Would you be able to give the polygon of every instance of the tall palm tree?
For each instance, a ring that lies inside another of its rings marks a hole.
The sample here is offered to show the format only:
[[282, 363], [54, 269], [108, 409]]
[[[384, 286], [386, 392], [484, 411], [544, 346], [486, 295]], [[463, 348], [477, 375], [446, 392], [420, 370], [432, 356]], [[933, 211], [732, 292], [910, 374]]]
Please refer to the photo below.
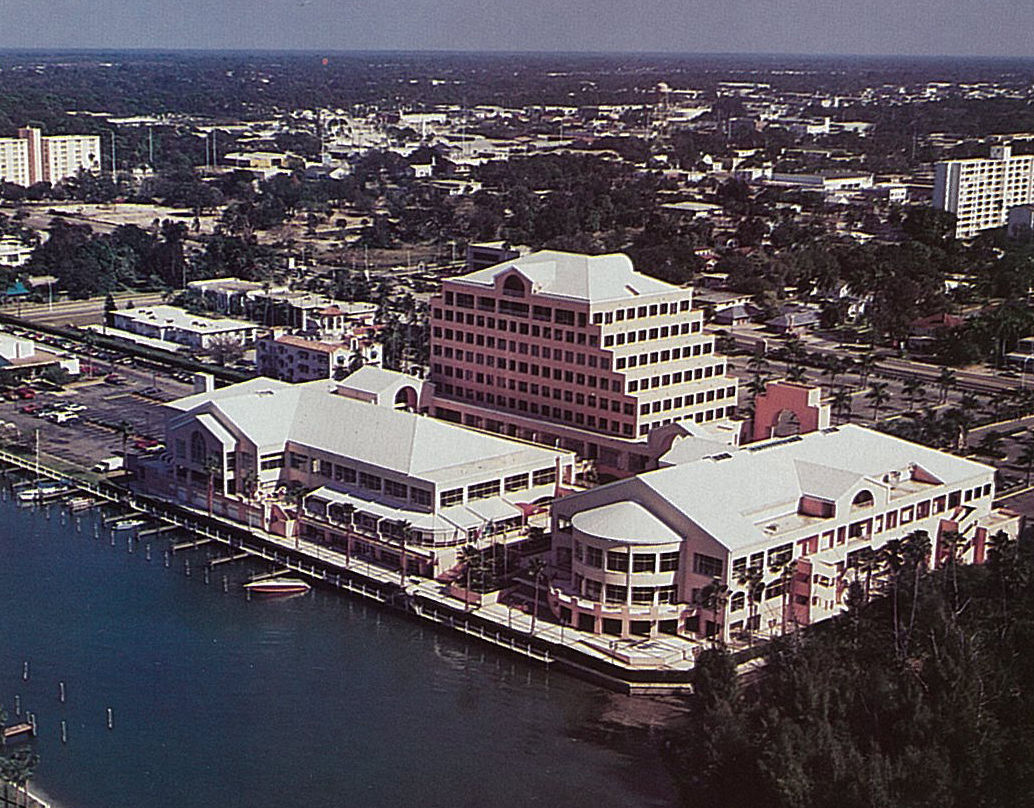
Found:
[[900, 648], [899, 599], [900, 578], [906, 562], [903, 544], [903, 540], [895, 538], [887, 541], [880, 550], [880, 556], [883, 566], [890, 581], [892, 589], [892, 600], [893, 628], [895, 652], [898, 653]]
[[125, 464], [127, 453], [127, 446], [129, 437], [133, 432], [133, 424], [124, 418], [119, 423], [116, 428], [120, 435], [121, 441], [123, 464]]
[[222, 470], [222, 465], [220, 459], [216, 456], [211, 454], [206, 456], [202, 464], [202, 471], [207, 477], [207, 507], [208, 515], [211, 516], [213, 509], [214, 479], [217, 473]]
[[702, 603], [703, 607], [712, 613], [714, 626], [714, 631], [712, 635], [712, 639], [716, 645], [723, 643], [722, 630], [726, 605], [731, 594], [729, 588], [721, 579], [716, 577], [701, 591]]
[[760, 602], [762, 598], [765, 586], [764, 581], [764, 571], [760, 565], [755, 564], [744, 571], [738, 578], [738, 584], [745, 588], [748, 610], [747, 632], [748, 638], [748, 644], [752, 646], [753, 642], [756, 619]]
[[957, 381], [956, 373], [951, 369], [943, 366], [936, 380], [940, 391], [940, 400], [943, 404], [947, 399], [950, 389], [956, 385]]
[[781, 601], [781, 634], [786, 635], [788, 609], [790, 602], [790, 586], [796, 573], [797, 560], [789, 558], [770, 566], [769, 571], [777, 576], [779, 580]]
[[473, 544], [467, 544], [459, 551], [459, 560], [465, 565], [466, 581], [466, 595], [464, 599], [464, 611], [467, 612], [470, 608], [470, 596], [472, 584], [472, 578], [475, 571], [477, 571], [480, 577], [482, 573], [482, 558], [481, 554]]
[[889, 400], [888, 382], [873, 382], [865, 396], [872, 403], [873, 411], [873, 420], [877, 422], [879, 409]]
[[547, 565], [541, 558], [533, 557], [528, 564], [528, 573], [532, 578], [534, 586], [534, 597], [532, 607], [532, 620], [530, 633], [534, 634], [537, 619], [537, 615], [539, 604], [539, 588], [540, 582], [546, 571]]
[[865, 387], [869, 376], [875, 366], [876, 360], [875, 356], [872, 352], [868, 352], [857, 360], [859, 378], [860, 382], [859, 387]]
[[908, 402], [910, 411], [915, 409], [916, 401], [924, 399], [925, 383], [921, 378], [915, 376], [911, 376], [904, 381], [903, 388], [903, 392]]
[[852, 394], [846, 387], [840, 387], [835, 390], [832, 397], [832, 409], [837, 416], [840, 422], [850, 417], [852, 409]]
[[400, 554], [400, 585], [404, 585], [408, 559], [406, 553], [407, 540], [411, 537], [412, 531], [412, 527], [411, 523], [404, 519], [399, 519], [395, 524], [396, 534], [399, 540], [401, 549]]

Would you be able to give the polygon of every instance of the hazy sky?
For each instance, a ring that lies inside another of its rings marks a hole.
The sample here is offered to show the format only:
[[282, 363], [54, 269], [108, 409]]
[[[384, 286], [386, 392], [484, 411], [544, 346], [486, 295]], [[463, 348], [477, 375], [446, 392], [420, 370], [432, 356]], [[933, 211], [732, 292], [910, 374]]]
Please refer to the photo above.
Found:
[[1034, 0], [647, 0], [380, 0], [0, 0], [0, 48], [204, 48], [350, 50], [432, 50], [639, 51], [1034, 56]]

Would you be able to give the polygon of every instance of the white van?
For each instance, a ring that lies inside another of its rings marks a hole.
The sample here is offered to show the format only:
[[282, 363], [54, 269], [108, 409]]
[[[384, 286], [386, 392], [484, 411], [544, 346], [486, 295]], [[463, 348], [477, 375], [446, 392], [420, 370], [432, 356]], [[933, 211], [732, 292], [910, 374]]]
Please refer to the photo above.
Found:
[[124, 468], [124, 459], [120, 456], [111, 456], [100, 461], [93, 466], [90, 470], [96, 473], [107, 473]]

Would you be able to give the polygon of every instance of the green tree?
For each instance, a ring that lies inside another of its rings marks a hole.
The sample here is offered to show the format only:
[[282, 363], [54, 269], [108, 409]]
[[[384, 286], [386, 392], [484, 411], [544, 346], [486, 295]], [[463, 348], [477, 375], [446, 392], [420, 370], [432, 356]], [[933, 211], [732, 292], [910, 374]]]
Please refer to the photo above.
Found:
[[870, 387], [865, 396], [871, 403], [873, 408], [873, 420], [877, 422], [879, 410], [890, 398], [887, 382], [873, 382]]

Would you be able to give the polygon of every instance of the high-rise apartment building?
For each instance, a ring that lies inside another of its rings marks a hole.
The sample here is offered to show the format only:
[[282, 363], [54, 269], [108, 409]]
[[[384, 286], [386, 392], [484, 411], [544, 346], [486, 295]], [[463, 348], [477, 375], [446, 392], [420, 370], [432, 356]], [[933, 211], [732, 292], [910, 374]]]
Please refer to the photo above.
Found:
[[27, 127], [18, 130], [18, 138], [0, 138], [0, 180], [22, 186], [27, 186], [43, 181], [55, 183], [76, 175], [80, 170], [96, 173], [100, 171], [101, 144], [99, 135], [66, 135], [44, 136], [38, 128]]
[[989, 158], [975, 158], [944, 161], [936, 163], [933, 199], [933, 207], [956, 214], [956, 238], [969, 238], [984, 230], [1006, 226], [1010, 208], [1034, 202], [1034, 155], [1013, 156], [1011, 144], [998, 144], [991, 147]]
[[702, 332], [703, 313], [692, 308], [692, 291], [637, 273], [628, 257], [620, 254], [598, 256], [542, 251], [443, 281], [442, 292], [431, 301], [431, 380], [435, 385], [434, 414], [438, 417], [570, 450], [595, 461], [602, 472], [622, 477], [648, 468], [684, 429], [667, 427], [674, 424], [712, 424], [735, 414], [738, 382], [726, 374], [726, 358], [714, 352], [714, 338]]

